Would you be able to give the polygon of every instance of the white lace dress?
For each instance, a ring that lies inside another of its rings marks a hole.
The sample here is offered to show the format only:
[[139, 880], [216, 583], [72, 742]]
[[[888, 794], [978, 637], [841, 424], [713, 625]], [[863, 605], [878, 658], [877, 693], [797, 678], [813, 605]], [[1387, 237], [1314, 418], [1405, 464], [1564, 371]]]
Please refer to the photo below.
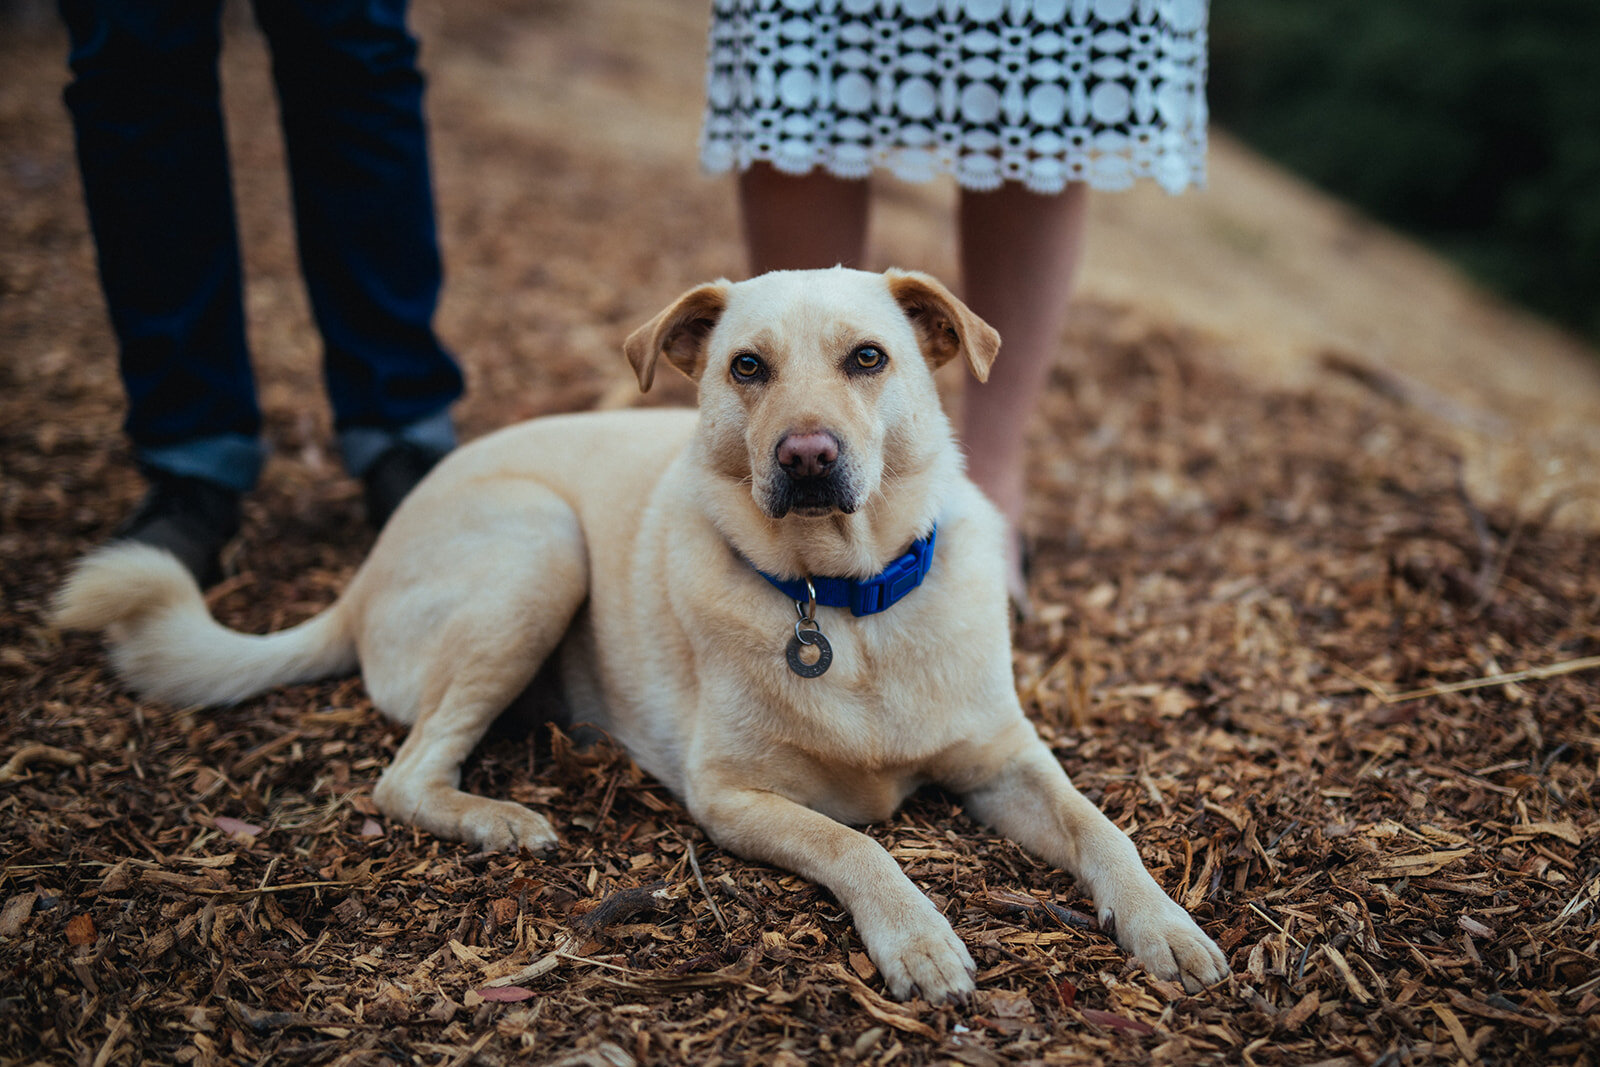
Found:
[[1203, 183], [1207, 110], [1204, 96], [1208, 0], [714, 0], [700, 162], [711, 174], [745, 169], [759, 160], [796, 175], [820, 167], [841, 178], [864, 178], [877, 167], [914, 182], [949, 173], [965, 188], [987, 191], [1012, 180], [1040, 193], [1058, 193], [1069, 181], [1118, 190], [1148, 177], [1173, 193]]

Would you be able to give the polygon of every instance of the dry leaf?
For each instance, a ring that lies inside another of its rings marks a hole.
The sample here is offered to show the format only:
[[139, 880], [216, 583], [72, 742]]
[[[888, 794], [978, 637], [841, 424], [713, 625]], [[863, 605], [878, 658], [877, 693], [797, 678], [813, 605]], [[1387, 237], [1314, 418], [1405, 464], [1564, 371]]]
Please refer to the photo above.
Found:
[[1348, 989], [1362, 1003], [1369, 1003], [1373, 998], [1358, 978], [1342, 953], [1331, 944], [1323, 944], [1322, 953], [1328, 958], [1345, 982]]
[[38, 897], [37, 892], [27, 892], [12, 896], [0, 911], [0, 937], [14, 938], [20, 934], [23, 926], [30, 917]]
[[534, 991], [521, 986], [511, 985], [504, 986], [486, 986], [473, 991], [484, 1001], [504, 1003], [513, 1003], [529, 999], [537, 995]]
[[1472, 854], [1475, 850], [1470, 847], [1417, 854], [1385, 857], [1378, 862], [1378, 877], [1419, 877], [1436, 873], [1457, 860]]
[[1101, 1010], [1080, 1008], [1080, 1013], [1085, 1020], [1096, 1025], [1143, 1034], [1155, 1034], [1156, 1028], [1147, 1023]]
[[458, 960], [464, 963], [480, 965], [484, 962], [482, 949], [466, 945], [458, 940], [450, 939], [448, 943], [448, 947]]
[[904, 1013], [901, 1007], [887, 1000], [866, 986], [853, 974], [837, 963], [824, 965], [827, 972], [843, 982], [856, 1002], [874, 1018], [896, 1029], [933, 1039], [937, 1036], [931, 1027]]
[[1278, 1027], [1287, 1032], [1297, 1031], [1320, 1008], [1321, 1002], [1318, 993], [1314, 990], [1304, 996], [1300, 1001], [1278, 1018]]
[[1514, 839], [1541, 836], [1554, 837], [1575, 847], [1582, 846], [1583, 836], [1576, 824], [1570, 820], [1559, 821], [1533, 822], [1517, 826], [1514, 832]]
[[1003, 990], [992, 990], [986, 998], [987, 1010], [997, 1018], [1018, 1019], [1031, 1018], [1035, 1016], [1036, 1010], [1032, 1001], [1025, 993]]
[[67, 922], [65, 931], [68, 942], [74, 946], [84, 946], [93, 944], [96, 940], [98, 935], [92, 918], [89, 914], [85, 913], [75, 916]]
[[135, 882], [134, 869], [131, 861], [123, 860], [108, 869], [100, 884], [99, 891], [103, 894], [116, 893], [126, 889]]

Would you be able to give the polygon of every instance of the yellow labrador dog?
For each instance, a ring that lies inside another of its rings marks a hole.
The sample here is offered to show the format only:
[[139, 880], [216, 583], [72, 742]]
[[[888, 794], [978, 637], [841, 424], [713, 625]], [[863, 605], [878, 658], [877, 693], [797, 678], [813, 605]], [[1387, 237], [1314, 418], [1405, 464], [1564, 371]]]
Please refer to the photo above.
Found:
[[1102, 921], [1151, 973], [1195, 990], [1228, 976], [1226, 957], [1149, 875], [1130, 840], [1079, 793], [1022, 713], [1012, 682], [1001, 517], [967, 478], [934, 384], [933, 369], [958, 358], [983, 380], [999, 347], [998, 335], [930, 276], [838, 270], [781, 273], [696, 287], [626, 339], [625, 352], [645, 390], [662, 359], [699, 383], [699, 410], [574, 414], [535, 420], [486, 436], [448, 456], [399, 508], [338, 602], [306, 623], [268, 636], [240, 635], [213, 622], [194, 583], [170, 555], [143, 545], [113, 544], [86, 557], [63, 590], [56, 618], [65, 627], [106, 630], [116, 671], [140, 693], [179, 704], [227, 704], [279, 685], [361, 669], [375, 706], [412, 729], [374, 791], [387, 815], [487, 849], [552, 847], [558, 839], [546, 817], [513, 803], [470, 795], [458, 789], [462, 761], [548, 657], [555, 656], [573, 721], [598, 724], [679, 797], [710, 837], [733, 853], [785, 867], [826, 886], [849, 912], [894, 997], [960, 998], [973, 989], [973, 961], [948, 922], [881, 847], [849, 826], [883, 819], [924, 782], [955, 790], [976, 817], [1074, 875], [1092, 895]]

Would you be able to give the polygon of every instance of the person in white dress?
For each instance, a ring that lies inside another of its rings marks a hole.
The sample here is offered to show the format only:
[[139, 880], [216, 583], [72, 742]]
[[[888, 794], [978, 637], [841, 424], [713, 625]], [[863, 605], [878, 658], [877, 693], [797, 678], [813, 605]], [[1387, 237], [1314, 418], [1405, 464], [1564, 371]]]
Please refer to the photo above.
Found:
[[[960, 185], [958, 221], [963, 296], [1001, 334], [1005, 351], [986, 387], [966, 391], [960, 423], [970, 473], [1018, 531], [1024, 507], [1024, 437], [1028, 416], [1055, 357], [1084, 237], [1088, 189], [1119, 191], [1148, 178], [1174, 193], [1203, 184], [1207, 111], [1205, 97], [1207, 0], [714, 0], [700, 158], [709, 174], [736, 172], [750, 271], [863, 265], [871, 173], [879, 169], [914, 182], [949, 175]], [[1026, 605], [1019, 535], [1009, 567], [1013, 596]]]

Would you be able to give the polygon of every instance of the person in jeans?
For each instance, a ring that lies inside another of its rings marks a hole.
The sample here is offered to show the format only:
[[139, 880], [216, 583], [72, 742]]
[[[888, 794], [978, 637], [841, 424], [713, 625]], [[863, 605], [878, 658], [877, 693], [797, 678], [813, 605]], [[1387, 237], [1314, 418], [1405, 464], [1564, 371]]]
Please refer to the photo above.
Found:
[[[240, 258], [218, 81], [221, 0], [59, 0], [71, 43], [72, 83], [66, 88], [86, 202], [127, 399], [125, 428], [149, 488], [142, 502], [113, 535], [170, 549], [206, 585], [220, 577], [220, 551], [239, 529], [240, 497], [256, 484], [266, 452], [245, 331]], [[267, 0], [255, 4], [257, 20], [270, 46], [288, 160], [300, 263], [324, 349], [324, 373], [344, 464], [363, 484], [369, 520], [380, 527], [408, 491], [455, 442], [449, 408], [464, 388], [461, 372], [431, 326], [442, 281], [415, 40], [406, 28], [406, 0]]]

